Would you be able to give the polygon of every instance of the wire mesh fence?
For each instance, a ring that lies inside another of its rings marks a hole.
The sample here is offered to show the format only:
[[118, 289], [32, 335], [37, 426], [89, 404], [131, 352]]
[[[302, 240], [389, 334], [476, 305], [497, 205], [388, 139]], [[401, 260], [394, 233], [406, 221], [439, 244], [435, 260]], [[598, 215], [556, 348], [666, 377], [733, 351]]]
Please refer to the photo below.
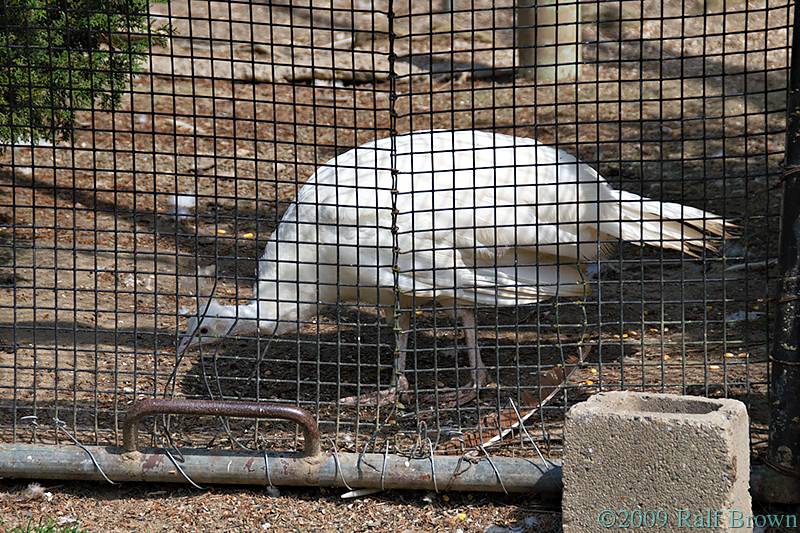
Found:
[[[60, 442], [67, 432], [87, 444], [119, 444], [122, 414], [138, 399], [158, 397], [268, 401], [303, 407], [315, 415], [327, 443], [339, 450], [458, 451], [480, 445], [498, 455], [560, 454], [562, 422], [569, 406], [601, 390], [632, 389], [739, 398], [750, 407], [754, 446], [766, 439], [771, 285], [777, 249], [779, 186], [785, 134], [790, 24], [788, 1], [658, 2], [645, 1], [527, 2], [350, 0], [265, 2], [176, 0], [131, 6], [80, 4], [91, 14], [147, 15], [145, 27], [95, 28], [95, 46], [114, 56], [119, 39], [148, 45], [128, 53], [144, 59], [140, 73], [133, 63], [101, 62], [76, 44], [5, 39], [27, 68], [63, 52], [69, 60], [45, 79], [1, 77], [0, 93], [33, 95], [14, 104], [29, 118], [20, 122], [9, 103], [0, 132], [8, 130], [0, 171], [0, 442]], [[151, 440], [182, 446], [295, 448], [301, 433], [285, 423], [188, 417], [150, 424]], [[108, 110], [103, 97], [38, 100], [85, 69], [130, 77], [130, 86], [113, 85], [120, 106]], [[596, 170], [616, 190], [704, 210], [700, 222], [666, 232], [671, 220], [699, 219], [688, 207], [674, 213], [634, 196], [603, 197], [604, 186], [570, 155]], [[18, 7], [72, 24], [79, 10], [45, 2]], [[63, 138], [36, 133], [64, 110], [74, 114], [74, 128]], [[605, 204], [633, 210], [614, 219], [573, 213]], [[8, 28], [27, 33], [48, 26], [45, 18], [32, 17]], [[706, 230], [724, 219], [729, 237]], [[20, 67], [9, 54], [2, 68]]]

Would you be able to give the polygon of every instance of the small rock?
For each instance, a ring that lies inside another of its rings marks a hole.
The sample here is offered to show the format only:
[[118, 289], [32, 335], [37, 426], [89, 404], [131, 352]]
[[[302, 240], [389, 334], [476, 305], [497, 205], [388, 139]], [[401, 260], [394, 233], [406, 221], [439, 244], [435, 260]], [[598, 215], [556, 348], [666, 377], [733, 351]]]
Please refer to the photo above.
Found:
[[280, 496], [280, 492], [278, 488], [274, 486], [270, 485], [266, 489], [267, 494], [271, 497], [278, 497]]
[[485, 533], [522, 533], [526, 531], [534, 531], [538, 530], [539, 522], [534, 516], [530, 516], [510, 526], [505, 526], [495, 525], [491, 526], [485, 530]]
[[32, 168], [28, 167], [24, 167], [20, 166], [21, 167], [15, 167], [13, 171], [15, 175], [18, 175], [22, 177], [29, 178], [33, 175], [33, 171]]
[[190, 216], [196, 207], [196, 197], [192, 195], [185, 195], [177, 194], [170, 197], [168, 201], [170, 208], [169, 214], [176, 217], [183, 217]]
[[153, 290], [154, 286], [154, 275], [148, 275], [138, 279], [138, 285], [142, 286], [149, 292]]
[[745, 258], [747, 255], [747, 250], [740, 244], [729, 240], [725, 242], [723, 249], [723, 254], [727, 259], [740, 258]]
[[77, 518], [71, 515], [65, 515], [57, 518], [56, 523], [59, 526], [64, 526], [73, 524], [77, 523]]
[[725, 321], [730, 322], [752, 321], [757, 320], [766, 316], [766, 313], [753, 311], [752, 312], [738, 311], [725, 316]]
[[289, 165], [288, 165], [284, 163], [275, 163], [273, 166], [273, 172], [274, 176], [279, 176], [284, 173], [289, 169]]

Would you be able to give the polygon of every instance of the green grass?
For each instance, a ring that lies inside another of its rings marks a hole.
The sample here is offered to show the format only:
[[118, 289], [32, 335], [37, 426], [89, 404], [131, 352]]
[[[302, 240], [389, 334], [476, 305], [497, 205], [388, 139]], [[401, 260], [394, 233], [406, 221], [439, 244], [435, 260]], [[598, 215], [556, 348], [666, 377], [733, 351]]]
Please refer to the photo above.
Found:
[[19, 526], [1, 530], [5, 533], [88, 533], [88, 530], [81, 528], [78, 526], [57, 526], [54, 521], [50, 521], [46, 523], [35, 524], [32, 522], [28, 522], [28, 524], [24, 526]]

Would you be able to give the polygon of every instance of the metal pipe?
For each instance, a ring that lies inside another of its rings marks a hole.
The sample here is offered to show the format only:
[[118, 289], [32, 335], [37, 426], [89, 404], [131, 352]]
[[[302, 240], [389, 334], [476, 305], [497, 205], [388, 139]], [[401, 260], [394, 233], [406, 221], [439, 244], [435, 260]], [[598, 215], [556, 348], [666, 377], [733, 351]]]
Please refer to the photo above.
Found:
[[[454, 456], [433, 456], [433, 462], [428, 458], [409, 459], [396, 455], [341, 453], [336, 455], [329, 453], [310, 458], [294, 454], [259, 453], [189, 449], [182, 451], [181, 469], [197, 484], [224, 484], [333, 487], [502, 492], [504, 487], [510, 493], [534, 493], [552, 497], [560, 496], [562, 488], [562, 468], [559, 459], [543, 463], [537, 459], [494, 457], [490, 461], [485, 458], [473, 462]], [[87, 452], [76, 446], [0, 444], [0, 478], [104, 481], [92, 459], [91, 454], [109, 478], [115, 481], [188, 483], [163, 450], [151, 448], [128, 453], [121, 447], [86, 447]], [[800, 480], [757, 464], [752, 467], [751, 492], [755, 500], [789, 504], [800, 504]], [[431, 473], [436, 470], [436, 484]]]
[[535, 80], [540, 83], [558, 83], [576, 79], [581, 55], [580, 38], [580, 7], [577, 0], [516, 0], [516, 17], [515, 46], [518, 52], [518, 64], [524, 77]]
[[301, 426], [304, 432], [304, 456], [311, 457], [319, 454], [321, 450], [319, 429], [315, 419], [309, 412], [298, 407], [258, 402], [235, 401], [193, 400], [149, 399], [138, 401], [127, 411], [123, 425], [123, 448], [129, 452], [137, 450], [138, 424], [141, 419], [148, 416], [172, 414], [193, 415], [202, 415], [245, 418], [276, 418], [290, 420]]
[[[484, 458], [474, 462], [454, 456], [434, 455], [433, 462], [428, 458], [409, 459], [396, 455], [341, 453], [336, 455], [329, 453], [315, 457], [303, 457], [298, 454], [286, 454], [199, 450], [182, 450], [181, 470], [197, 484], [220, 484], [333, 487], [502, 492], [504, 487], [510, 493], [528, 492], [557, 498], [561, 493], [561, 462], [557, 459], [543, 464], [540, 460], [504, 457]], [[163, 449], [148, 448], [142, 451], [128, 452], [120, 447], [87, 446], [86, 451], [76, 446], [57, 446], [26, 444], [0, 444], [0, 478], [23, 479], [62, 479], [92, 481], [105, 481], [93, 461], [92, 457], [112, 481], [144, 481], [158, 483], [189, 483]], [[753, 465], [750, 481], [750, 489], [754, 499], [777, 503], [800, 504], [800, 479], [783, 475], [762, 465]], [[437, 474], [434, 484], [433, 471]]]
[[771, 410], [767, 456], [768, 465], [786, 474], [800, 476], [800, 407], [797, 396], [800, 391], [800, 137], [800, 44], [800, 13], [795, 3], [794, 24], [791, 65], [791, 78], [787, 106], [787, 132], [783, 181], [783, 200], [780, 239], [780, 286], [777, 305], [774, 341], [771, 354], [772, 359], [770, 397]]
[[[398, 489], [532, 493], [558, 496], [562, 490], [560, 461], [500, 457], [484, 458], [472, 460], [455, 456], [441, 456], [410, 458], [387, 454], [327, 453], [312, 457], [303, 457], [298, 454], [265, 454], [250, 452], [181, 449], [180, 469], [197, 484], [236, 484]], [[113, 481], [162, 482], [187, 483], [186, 479], [163, 449], [148, 449], [130, 452], [121, 447], [90, 447], [12, 444], [0, 444], [0, 478], [93, 480], [102, 481], [103, 476], [95, 465], [95, 460], [106, 476]]]

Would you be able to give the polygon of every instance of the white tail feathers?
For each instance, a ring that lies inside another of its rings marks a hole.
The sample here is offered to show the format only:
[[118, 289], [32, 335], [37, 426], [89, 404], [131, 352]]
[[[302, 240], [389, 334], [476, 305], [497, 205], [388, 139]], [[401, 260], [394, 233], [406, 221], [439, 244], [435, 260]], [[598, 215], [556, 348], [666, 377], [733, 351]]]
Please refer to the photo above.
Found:
[[611, 190], [613, 200], [605, 201], [600, 211], [603, 213], [601, 227], [602, 232], [625, 241], [642, 246], [646, 245], [679, 251], [697, 257], [703, 250], [718, 251], [718, 243], [708, 237], [732, 237], [728, 230], [737, 227], [718, 215], [692, 207], [679, 204], [655, 201], [624, 191]]

